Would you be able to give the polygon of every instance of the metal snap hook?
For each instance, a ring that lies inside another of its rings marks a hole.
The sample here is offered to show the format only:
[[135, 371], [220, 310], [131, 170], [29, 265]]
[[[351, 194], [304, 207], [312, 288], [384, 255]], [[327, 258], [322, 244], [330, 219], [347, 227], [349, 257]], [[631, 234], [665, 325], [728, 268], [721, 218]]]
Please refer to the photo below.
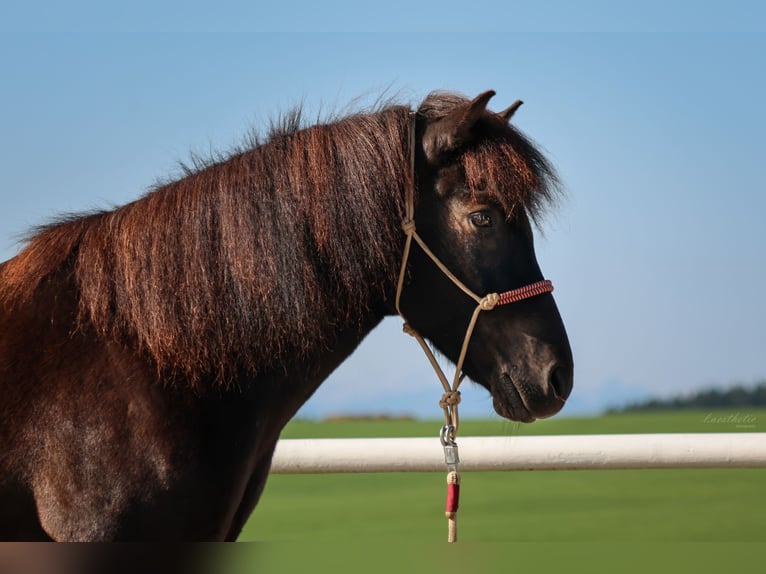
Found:
[[441, 428], [440, 435], [440, 441], [443, 446], [456, 446], [455, 437], [455, 427], [450, 424], [446, 424]]

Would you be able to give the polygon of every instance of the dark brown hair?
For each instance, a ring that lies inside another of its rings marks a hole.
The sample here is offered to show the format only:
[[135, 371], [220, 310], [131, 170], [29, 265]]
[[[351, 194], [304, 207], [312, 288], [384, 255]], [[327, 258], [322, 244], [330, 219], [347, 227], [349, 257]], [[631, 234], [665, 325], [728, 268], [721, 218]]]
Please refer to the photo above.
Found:
[[[516, 208], [524, 209], [532, 219], [539, 222], [545, 209], [555, 202], [560, 192], [559, 182], [554, 169], [531, 141], [502, 118], [493, 114], [486, 114], [478, 124], [482, 137], [476, 138], [473, 144], [462, 150], [455, 160], [460, 166], [470, 193], [488, 196], [500, 205], [509, 218]], [[420, 106], [418, 114], [429, 120], [436, 120], [445, 116], [459, 106], [467, 104], [467, 100], [461, 96], [447, 92], [434, 92], [428, 96]]]
[[[363, 310], [395, 284], [403, 238], [400, 228], [405, 190], [410, 184], [407, 106], [388, 106], [375, 112], [355, 114], [333, 122], [300, 129], [297, 114], [288, 117], [265, 141], [188, 170], [182, 179], [160, 185], [138, 200], [114, 210], [62, 219], [37, 231], [20, 254], [0, 267], [0, 304], [20, 304], [29, 299], [37, 286], [55, 273], [67, 275], [80, 303], [76, 325], [94, 329], [99, 336], [135, 343], [163, 369], [175, 370], [191, 377], [224, 374], [234, 367], [251, 372], [329, 344], [320, 337], [328, 322], [338, 326], [351, 326], [363, 316]], [[521, 205], [535, 215], [550, 195], [556, 177], [538, 151], [514, 129], [488, 116], [491, 135], [460, 157], [469, 188], [487, 187], [508, 213]], [[463, 97], [439, 93], [427, 97], [418, 113], [431, 120], [467, 102]]]

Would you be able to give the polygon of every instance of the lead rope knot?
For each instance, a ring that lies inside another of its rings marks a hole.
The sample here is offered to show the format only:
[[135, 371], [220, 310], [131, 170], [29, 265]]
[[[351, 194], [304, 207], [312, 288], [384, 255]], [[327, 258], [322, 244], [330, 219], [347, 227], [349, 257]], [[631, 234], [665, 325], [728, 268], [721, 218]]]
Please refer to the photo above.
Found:
[[443, 409], [447, 409], [451, 407], [457, 406], [461, 400], [461, 395], [460, 391], [451, 390], [445, 392], [442, 396], [439, 402], [439, 406]]
[[406, 219], [402, 222], [401, 227], [403, 231], [407, 236], [411, 235], [415, 232], [416, 228], [415, 223], [413, 219]]
[[406, 322], [404, 322], [402, 327], [402, 331], [406, 334], [411, 335], [409, 336], [415, 337], [417, 333], [416, 332], [414, 328], [412, 328], [410, 324]]
[[493, 309], [497, 304], [499, 300], [499, 295], [496, 293], [490, 293], [483, 297], [479, 303], [480, 306], [483, 311], [488, 311]]

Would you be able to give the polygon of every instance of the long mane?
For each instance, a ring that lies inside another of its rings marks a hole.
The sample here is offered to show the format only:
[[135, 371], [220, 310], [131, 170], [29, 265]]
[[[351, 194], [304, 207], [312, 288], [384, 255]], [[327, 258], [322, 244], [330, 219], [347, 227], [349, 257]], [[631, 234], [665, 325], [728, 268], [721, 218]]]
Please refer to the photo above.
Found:
[[[140, 199], [114, 210], [67, 218], [40, 229], [18, 256], [0, 266], [0, 303], [26, 301], [43, 280], [59, 272], [72, 279], [78, 298], [77, 323], [93, 327], [98, 335], [134, 343], [161, 367], [194, 378], [205, 375], [225, 375], [234, 367], [251, 373], [333, 344], [323, 338], [329, 330], [357, 325], [372, 302], [382, 300], [395, 282], [403, 238], [399, 225], [403, 215], [405, 188], [411, 184], [408, 143], [408, 107], [393, 105], [374, 112], [355, 114], [333, 122], [300, 129], [293, 117], [264, 141], [188, 172], [184, 178], [158, 186]], [[495, 178], [501, 173], [515, 173], [517, 178], [503, 204], [524, 206], [536, 213], [542, 200], [548, 199], [552, 171], [532, 145], [508, 127], [515, 148], [509, 172], [509, 157], [478, 151], [466, 166], [467, 177], [482, 171]], [[467, 100], [446, 94], [434, 94], [424, 102], [421, 113], [430, 119]], [[522, 167], [526, 180], [517, 179]]]

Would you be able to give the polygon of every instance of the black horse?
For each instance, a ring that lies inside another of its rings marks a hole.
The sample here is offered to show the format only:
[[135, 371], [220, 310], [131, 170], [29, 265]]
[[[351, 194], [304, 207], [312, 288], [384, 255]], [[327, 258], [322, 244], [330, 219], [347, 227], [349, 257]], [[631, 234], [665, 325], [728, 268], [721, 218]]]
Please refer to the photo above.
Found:
[[[405, 238], [401, 228], [408, 192], [415, 189], [417, 232], [461, 282], [477, 293], [500, 292], [540, 281], [530, 223], [556, 195], [556, 174], [535, 147], [507, 122], [513, 110], [498, 114], [486, 110], [491, 91], [471, 101], [448, 93], [431, 94], [420, 106], [412, 124], [408, 107], [395, 105], [303, 129], [298, 112], [273, 127], [267, 140], [189, 169], [182, 179], [161, 185], [138, 200], [114, 210], [66, 218], [38, 230], [15, 258], [0, 264], [0, 539], [34, 540], [234, 540], [256, 504], [266, 481], [275, 444], [283, 427], [322, 382], [384, 317], [394, 313], [397, 279]], [[566, 333], [552, 296], [546, 293], [481, 314], [461, 370], [491, 392], [497, 413], [520, 422], [558, 413], [571, 390], [573, 363]], [[415, 245], [410, 254], [400, 306], [411, 324], [451, 360], [457, 361], [467, 320], [476, 306]]]

